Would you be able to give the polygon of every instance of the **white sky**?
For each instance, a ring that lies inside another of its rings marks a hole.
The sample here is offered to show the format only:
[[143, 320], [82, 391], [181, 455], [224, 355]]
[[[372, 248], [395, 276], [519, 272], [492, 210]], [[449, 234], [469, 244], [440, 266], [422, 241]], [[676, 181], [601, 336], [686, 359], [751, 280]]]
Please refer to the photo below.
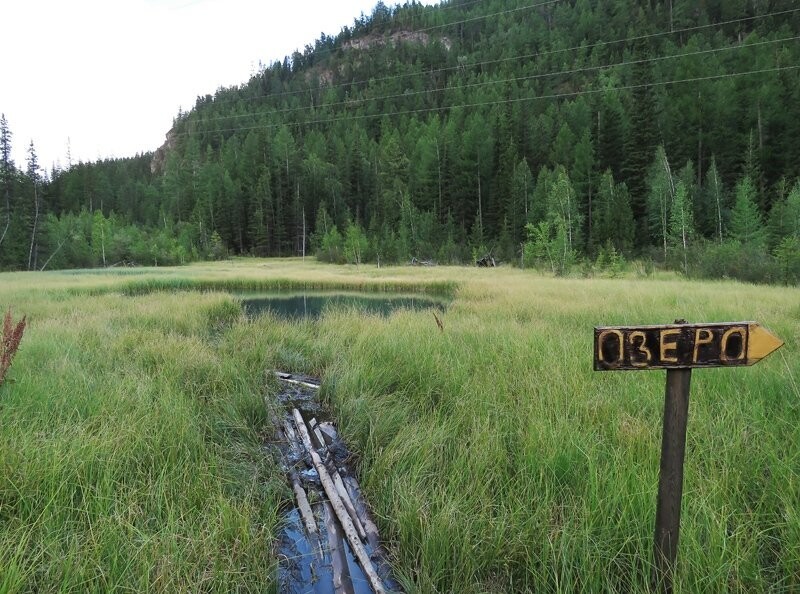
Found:
[[212, 94], [219, 88], [245, 83], [261, 62], [268, 64], [310, 44], [323, 33], [335, 35], [363, 12], [370, 15], [377, 0], [51, 0], [4, 0], [0, 15], [0, 33], [4, 55], [0, 63], [0, 112], [4, 113], [12, 133], [13, 159], [24, 170], [28, 144], [33, 140], [41, 166], [49, 170], [54, 162], [66, 167], [68, 139], [73, 163], [109, 157], [125, 157], [160, 147], [179, 108], [191, 109], [198, 95]]

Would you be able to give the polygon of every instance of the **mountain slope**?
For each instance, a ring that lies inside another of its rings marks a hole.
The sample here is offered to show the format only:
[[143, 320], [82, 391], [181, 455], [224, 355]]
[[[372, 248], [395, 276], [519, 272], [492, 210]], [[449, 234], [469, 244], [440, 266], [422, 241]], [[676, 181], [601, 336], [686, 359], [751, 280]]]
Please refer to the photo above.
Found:
[[[127, 205], [114, 182], [103, 213], [125, 213], [127, 222], [142, 226], [177, 225], [185, 230], [185, 252], [199, 255], [223, 247], [237, 254], [292, 255], [315, 249], [332, 261], [347, 257], [347, 234], [365, 258], [387, 262], [416, 258], [459, 262], [491, 247], [502, 259], [517, 260], [528, 224], [542, 228], [553, 242], [561, 232], [576, 252], [592, 255], [605, 244], [627, 254], [658, 254], [666, 242], [674, 194], [659, 199], [656, 178], [665, 169], [671, 188], [684, 181], [696, 239], [727, 235], [735, 185], [747, 175], [756, 189], [755, 200], [765, 221], [800, 173], [799, 50], [800, 10], [789, 0], [765, 3], [562, 0], [473, 0], [432, 7], [410, 4], [390, 9], [382, 4], [334, 37], [324, 35], [304, 50], [268, 67], [242, 85], [198, 98], [193, 110], [178, 115], [165, 145], [154, 154], [148, 175], [134, 175], [147, 189], [131, 199], [148, 204]], [[78, 172], [59, 172], [54, 204], [87, 207], [87, 200], [69, 179]], [[708, 179], [718, 180], [719, 194], [710, 194]], [[664, 146], [662, 163], [657, 160], [657, 146]], [[783, 237], [773, 233], [772, 246]]]

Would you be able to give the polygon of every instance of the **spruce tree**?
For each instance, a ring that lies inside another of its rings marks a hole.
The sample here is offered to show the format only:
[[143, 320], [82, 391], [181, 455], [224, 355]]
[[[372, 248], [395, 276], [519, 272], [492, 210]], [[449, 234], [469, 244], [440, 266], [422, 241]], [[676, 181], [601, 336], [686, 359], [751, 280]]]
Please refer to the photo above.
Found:
[[38, 159], [34, 145], [33, 140], [31, 140], [28, 150], [27, 171], [27, 175], [32, 187], [32, 194], [33, 208], [30, 245], [27, 269], [32, 270], [36, 269], [38, 257], [38, 239], [37, 235], [39, 223], [40, 207], [40, 190], [39, 186], [40, 178]]
[[586, 222], [584, 232], [588, 245], [592, 244], [593, 206], [595, 175], [595, 156], [589, 128], [586, 128], [574, 150], [574, 159], [571, 173], [577, 196], [580, 211], [585, 214]]
[[593, 213], [594, 220], [592, 228], [593, 235], [591, 249], [598, 250], [608, 244], [612, 245], [617, 252], [624, 253], [631, 249], [634, 239], [634, 228], [632, 212], [630, 206], [628, 189], [624, 183], [615, 183], [611, 172], [608, 168], [598, 182], [595, 206]]
[[3, 230], [0, 234], [0, 244], [1, 246], [10, 227], [11, 219], [11, 204], [10, 200], [13, 165], [11, 157], [11, 140], [12, 134], [10, 130], [4, 113], [0, 115], [0, 190], [3, 194], [4, 203], [2, 219]]
[[766, 247], [766, 231], [757, 204], [757, 191], [752, 180], [746, 176], [737, 183], [735, 194], [735, 200], [731, 215], [729, 230], [729, 237], [734, 240], [744, 245], [750, 245], [762, 249]]
[[646, 245], [648, 238], [648, 231], [646, 221], [647, 184], [648, 170], [655, 149], [658, 143], [657, 116], [655, 94], [652, 85], [653, 75], [651, 62], [640, 62], [648, 59], [651, 53], [645, 41], [640, 39], [635, 46], [634, 56], [639, 62], [633, 65], [632, 94], [629, 131], [625, 143], [625, 160], [623, 172], [623, 179], [628, 187], [631, 197], [631, 206], [636, 224], [636, 235], [637, 245]]

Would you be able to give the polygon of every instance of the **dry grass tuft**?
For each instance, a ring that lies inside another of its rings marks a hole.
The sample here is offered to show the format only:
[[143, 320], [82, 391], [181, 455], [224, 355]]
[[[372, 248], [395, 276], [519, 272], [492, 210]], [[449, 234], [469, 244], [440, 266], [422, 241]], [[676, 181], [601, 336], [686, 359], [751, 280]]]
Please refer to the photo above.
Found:
[[0, 343], [0, 386], [4, 383], [7, 372], [18, 349], [23, 336], [26, 325], [26, 319], [25, 315], [15, 326], [13, 323], [11, 309], [9, 308], [5, 314], [2, 335], [2, 339]]

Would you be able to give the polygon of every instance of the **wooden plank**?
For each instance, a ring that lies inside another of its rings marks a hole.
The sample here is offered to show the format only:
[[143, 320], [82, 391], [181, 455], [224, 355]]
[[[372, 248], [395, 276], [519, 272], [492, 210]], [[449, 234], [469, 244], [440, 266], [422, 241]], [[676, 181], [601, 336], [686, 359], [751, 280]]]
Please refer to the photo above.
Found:
[[594, 332], [594, 367], [595, 371], [660, 369], [682, 369], [702, 367], [723, 367], [753, 365], [782, 345], [782, 341], [755, 322], [735, 322], [731, 323], [691, 324], [686, 323], [652, 326], [595, 327]]

